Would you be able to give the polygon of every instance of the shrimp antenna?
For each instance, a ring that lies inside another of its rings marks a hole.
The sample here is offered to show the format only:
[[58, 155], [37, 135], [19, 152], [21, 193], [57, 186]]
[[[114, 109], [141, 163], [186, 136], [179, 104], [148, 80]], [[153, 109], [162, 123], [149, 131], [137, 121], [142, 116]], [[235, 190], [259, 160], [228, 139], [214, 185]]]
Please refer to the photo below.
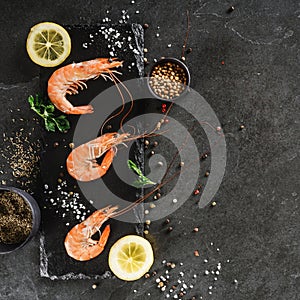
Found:
[[184, 42], [182, 49], [181, 58], [185, 58], [185, 52], [186, 48], [189, 35], [191, 25], [190, 27], [190, 18], [188, 9], [186, 13], [187, 15], [187, 29]]
[[[122, 106], [120, 110], [115, 114], [107, 119], [102, 125], [100, 131], [101, 136], [103, 133], [104, 126], [111, 120], [119, 115], [124, 111], [125, 105], [125, 100], [123, 95], [115, 79], [118, 78], [115, 75], [113, 76], [109, 76], [110, 80], [112, 80], [114, 83], [121, 97], [122, 101]], [[108, 73], [111, 75], [114, 73], [110, 72]], [[106, 75], [105, 75], [105, 76], [109, 77]]]
[[122, 131], [123, 125], [124, 120], [128, 117], [128, 116], [131, 112], [133, 108], [133, 105], [134, 101], [132, 95], [124, 83], [117, 77], [113, 74], [112, 73], [113, 78], [114, 76], [116, 80], [120, 83], [127, 93], [129, 95], [131, 103], [129, 110], [122, 118], [120, 124], [120, 128]]

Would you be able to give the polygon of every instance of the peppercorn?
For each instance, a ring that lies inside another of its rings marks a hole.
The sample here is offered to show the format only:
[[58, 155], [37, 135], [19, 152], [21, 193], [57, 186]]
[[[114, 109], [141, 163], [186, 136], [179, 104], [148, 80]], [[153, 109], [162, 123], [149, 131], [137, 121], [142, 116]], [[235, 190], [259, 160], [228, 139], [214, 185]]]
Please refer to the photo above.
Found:
[[194, 256], [198, 257], [199, 255], [199, 251], [197, 250], [194, 251]]
[[167, 218], [165, 221], [165, 224], [169, 224], [170, 222], [169, 218], [168, 220]]
[[192, 48], [188, 48], [186, 52], [188, 54], [192, 52]]
[[227, 11], [227, 13], [232, 13], [234, 11], [235, 7], [234, 6], [230, 6]]
[[200, 191], [198, 189], [194, 191], [194, 195], [196, 195], [200, 193]]
[[194, 232], [198, 232], [199, 230], [198, 226], [197, 228], [196, 226], [193, 230]]
[[149, 28], [149, 24], [145, 23], [143, 26], [144, 29], [148, 29]]
[[153, 144], [154, 148], [155, 147], [159, 144], [158, 143], [156, 140]]
[[170, 226], [168, 229], [168, 233], [169, 232], [173, 231], [173, 227]]
[[205, 173], [205, 177], [208, 177], [210, 173], [211, 172], [207, 171]]
[[206, 159], [208, 156], [207, 152], [206, 154], [205, 152], [201, 157], [202, 160]]
[[54, 142], [53, 147], [56, 148], [60, 145], [59, 144], [58, 142]]

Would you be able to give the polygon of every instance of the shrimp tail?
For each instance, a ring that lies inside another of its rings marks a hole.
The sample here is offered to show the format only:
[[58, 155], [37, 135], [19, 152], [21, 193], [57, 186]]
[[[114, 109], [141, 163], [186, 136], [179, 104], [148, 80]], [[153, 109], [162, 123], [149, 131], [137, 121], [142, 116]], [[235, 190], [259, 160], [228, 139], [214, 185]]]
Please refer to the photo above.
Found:
[[104, 249], [105, 246], [109, 237], [110, 233], [110, 225], [106, 225], [106, 226], [102, 233], [97, 245], [98, 250], [97, 251], [97, 255], [100, 255]]
[[75, 106], [77, 107], [72, 106], [72, 107], [64, 111], [64, 113], [69, 114], [90, 114], [94, 112], [94, 110], [92, 106], [90, 105], [86, 105], [84, 106]]

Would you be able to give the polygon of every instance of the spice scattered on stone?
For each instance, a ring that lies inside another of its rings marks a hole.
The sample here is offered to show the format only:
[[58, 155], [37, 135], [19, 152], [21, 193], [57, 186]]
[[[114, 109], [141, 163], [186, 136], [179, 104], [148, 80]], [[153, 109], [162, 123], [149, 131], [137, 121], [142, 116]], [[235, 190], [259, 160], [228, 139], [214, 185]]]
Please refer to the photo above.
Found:
[[40, 141], [34, 141], [30, 139], [30, 134], [25, 132], [21, 128], [21, 130], [14, 133], [8, 137], [4, 132], [3, 137], [3, 145], [0, 151], [1, 155], [6, 161], [11, 169], [11, 173], [13, 177], [17, 178], [17, 183], [23, 188], [28, 191], [30, 190], [30, 186], [32, 186], [32, 183], [36, 181], [39, 173], [39, 164], [40, 158], [39, 154], [41, 149]]

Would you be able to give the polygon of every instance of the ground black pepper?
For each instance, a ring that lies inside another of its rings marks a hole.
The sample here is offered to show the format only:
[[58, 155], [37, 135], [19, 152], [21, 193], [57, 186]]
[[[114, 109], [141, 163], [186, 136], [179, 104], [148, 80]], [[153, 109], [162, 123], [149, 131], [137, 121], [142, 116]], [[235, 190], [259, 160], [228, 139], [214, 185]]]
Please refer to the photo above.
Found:
[[27, 238], [31, 231], [32, 227], [32, 214], [31, 210], [29, 206], [19, 194], [13, 192], [5, 191], [0, 191], [0, 242], [7, 244], [13, 244], [23, 242]]

